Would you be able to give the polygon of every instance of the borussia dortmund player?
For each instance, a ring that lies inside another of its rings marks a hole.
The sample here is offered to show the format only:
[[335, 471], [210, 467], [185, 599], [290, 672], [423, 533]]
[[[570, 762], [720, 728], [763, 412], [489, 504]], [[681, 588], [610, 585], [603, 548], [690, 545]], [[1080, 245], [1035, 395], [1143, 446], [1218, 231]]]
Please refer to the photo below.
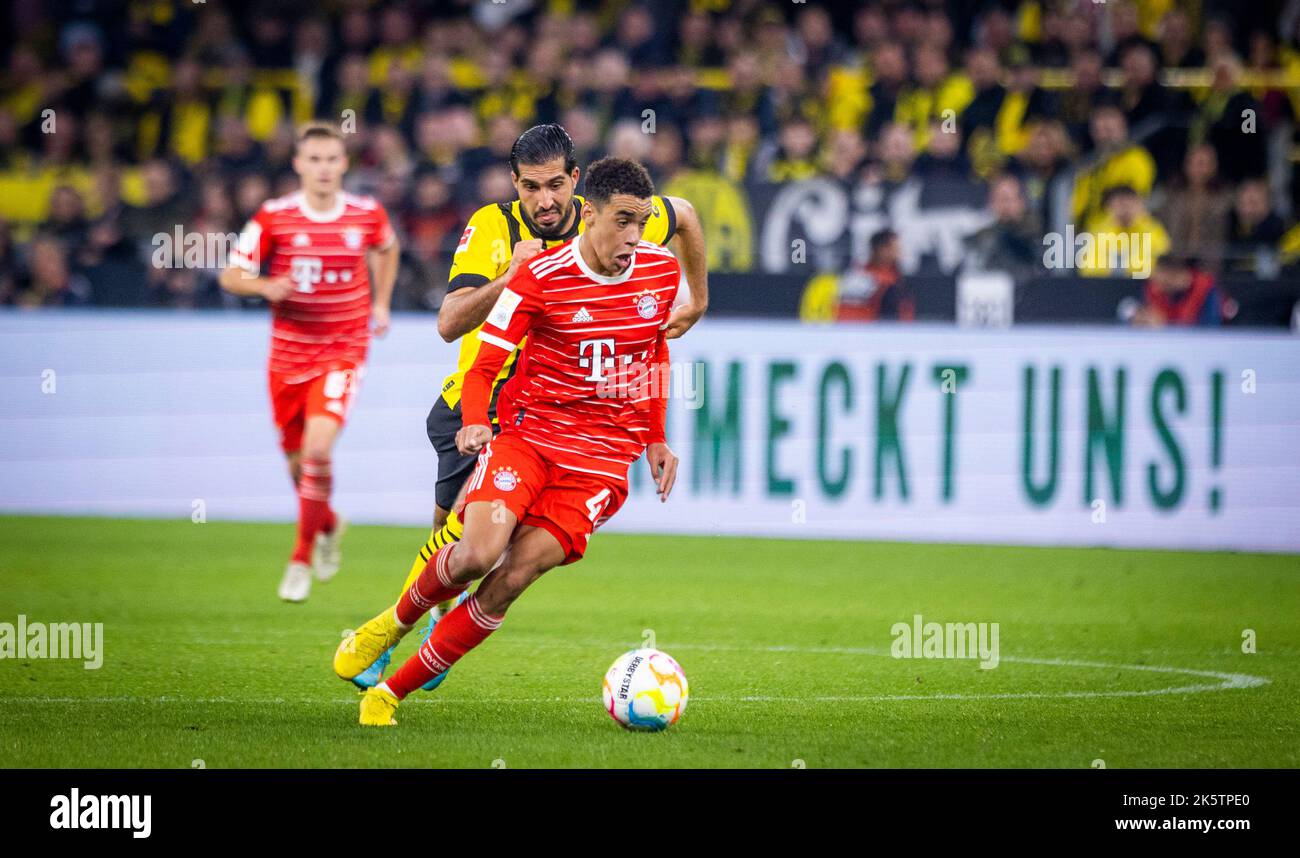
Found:
[[[454, 438], [461, 427], [461, 395], [464, 378], [483, 344], [476, 335], [505, 286], [521, 266], [545, 250], [568, 241], [583, 231], [582, 197], [575, 193], [580, 175], [569, 134], [558, 124], [545, 124], [527, 129], [513, 145], [509, 163], [519, 199], [511, 203], [486, 205], [475, 212], [459, 240], [450, 271], [448, 293], [439, 312], [438, 329], [445, 341], [462, 340], [456, 369], [445, 380], [426, 421], [427, 434], [438, 455], [433, 533], [414, 559], [401, 592], [405, 592], [440, 548], [459, 539], [464, 527], [456, 511], [463, 504], [465, 483], [477, 457], [459, 452]], [[707, 264], [703, 231], [693, 206], [684, 199], [654, 195], [643, 239], [653, 244], [677, 248], [690, 299], [673, 311], [665, 326], [666, 339], [682, 336], [707, 309]], [[515, 372], [518, 348], [509, 355], [493, 383], [489, 411], [493, 432], [499, 431], [495, 400], [503, 382]], [[353, 682], [367, 688], [378, 682], [392, 655], [388, 652]], [[447, 606], [430, 611], [426, 637]], [[425, 685], [429, 691], [443, 681], [444, 673]]]

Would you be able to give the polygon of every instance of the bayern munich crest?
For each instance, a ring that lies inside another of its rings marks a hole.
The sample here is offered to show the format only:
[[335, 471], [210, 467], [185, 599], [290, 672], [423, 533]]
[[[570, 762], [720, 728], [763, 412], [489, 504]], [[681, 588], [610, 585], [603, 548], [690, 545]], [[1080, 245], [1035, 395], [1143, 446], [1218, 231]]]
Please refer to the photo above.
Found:
[[496, 470], [493, 475], [493, 483], [496, 488], [501, 491], [512, 491], [518, 484], [518, 476], [513, 468], [503, 467]]
[[645, 319], [650, 319], [654, 318], [658, 311], [658, 300], [650, 293], [647, 292], [640, 295], [637, 301], [637, 311], [640, 316]]

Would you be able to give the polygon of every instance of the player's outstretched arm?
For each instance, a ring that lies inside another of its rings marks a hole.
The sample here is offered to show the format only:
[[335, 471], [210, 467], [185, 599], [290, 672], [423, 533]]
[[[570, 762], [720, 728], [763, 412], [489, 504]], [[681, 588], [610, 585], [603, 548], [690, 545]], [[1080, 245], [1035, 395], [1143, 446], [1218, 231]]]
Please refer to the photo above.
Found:
[[676, 231], [672, 242], [679, 255], [690, 293], [690, 302], [675, 309], [669, 319], [666, 328], [668, 339], [680, 337], [704, 315], [708, 306], [708, 285], [707, 254], [703, 228], [696, 211], [690, 201], [677, 197], [666, 197], [676, 215]]
[[438, 320], [438, 330], [441, 337], [449, 344], [483, 324], [506, 284], [510, 281], [521, 266], [543, 250], [543, 242], [535, 238], [516, 243], [509, 266], [501, 276], [477, 288], [460, 288], [447, 294], [439, 311]]

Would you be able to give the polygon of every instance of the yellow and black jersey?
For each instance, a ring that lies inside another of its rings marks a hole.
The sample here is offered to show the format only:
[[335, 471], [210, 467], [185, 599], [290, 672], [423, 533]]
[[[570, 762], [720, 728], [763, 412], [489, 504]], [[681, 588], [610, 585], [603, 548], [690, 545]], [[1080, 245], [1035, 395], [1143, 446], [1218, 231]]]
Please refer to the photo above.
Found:
[[[464, 288], [478, 288], [502, 276], [509, 267], [516, 243], [538, 237], [528, 217], [521, 209], [519, 200], [484, 206], [474, 213], [459, 241], [450, 270], [448, 292]], [[455, 408], [459, 403], [464, 376], [475, 360], [480, 344], [476, 329], [461, 338], [457, 367], [443, 382], [441, 394], [449, 408]], [[644, 240], [666, 247], [676, 231], [676, 214], [667, 199], [656, 194], [652, 199], [652, 212], [644, 233]], [[552, 248], [577, 236], [584, 229], [580, 213], [583, 197], [575, 195], [571, 203], [574, 210], [573, 224], [567, 234], [544, 242], [545, 249]], [[520, 349], [525, 344], [521, 344], [507, 360], [494, 384], [493, 403], [502, 382], [513, 373]]]

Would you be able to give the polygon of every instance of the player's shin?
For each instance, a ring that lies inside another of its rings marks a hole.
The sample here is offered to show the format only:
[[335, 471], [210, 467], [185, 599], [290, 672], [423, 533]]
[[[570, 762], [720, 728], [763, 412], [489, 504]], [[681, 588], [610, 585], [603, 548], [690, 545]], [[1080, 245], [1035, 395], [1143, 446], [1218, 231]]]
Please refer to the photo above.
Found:
[[439, 550], [459, 540], [463, 533], [464, 525], [453, 510], [448, 516], [445, 524], [433, 532], [414, 560], [402, 588], [404, 594], [415, 581], [428, 563]]
[[503, 618], [486, 614], [479, 606], [476, 596], [472, 595], [440, 620], [429, 637], [415, 654], [384, 683], [392, 694], [402, 699], [440, 673], [447, 670], [468, 652], [480, 644], [500, 626]]
[[453, 542], [438, 550], [404, 591], [395, 608], [396, 619], [404, 627], [413, 626], [422, 616], [439, 603], [457, 597], [468, 585], [454, 581], [450, 575], [450, 560], [452, 554], [459, 544]]
[[317, 533], [330, 531], [334, 528], [335, 516], [329, 505], [329, 499], [332, 487], [332, 475], [330, 459], [304, 458], [301, 463], [301, 474], [298, 484], [299, 506], [298, 535], [292, 558], [295, 563], [311, 564], [312, 551]]

